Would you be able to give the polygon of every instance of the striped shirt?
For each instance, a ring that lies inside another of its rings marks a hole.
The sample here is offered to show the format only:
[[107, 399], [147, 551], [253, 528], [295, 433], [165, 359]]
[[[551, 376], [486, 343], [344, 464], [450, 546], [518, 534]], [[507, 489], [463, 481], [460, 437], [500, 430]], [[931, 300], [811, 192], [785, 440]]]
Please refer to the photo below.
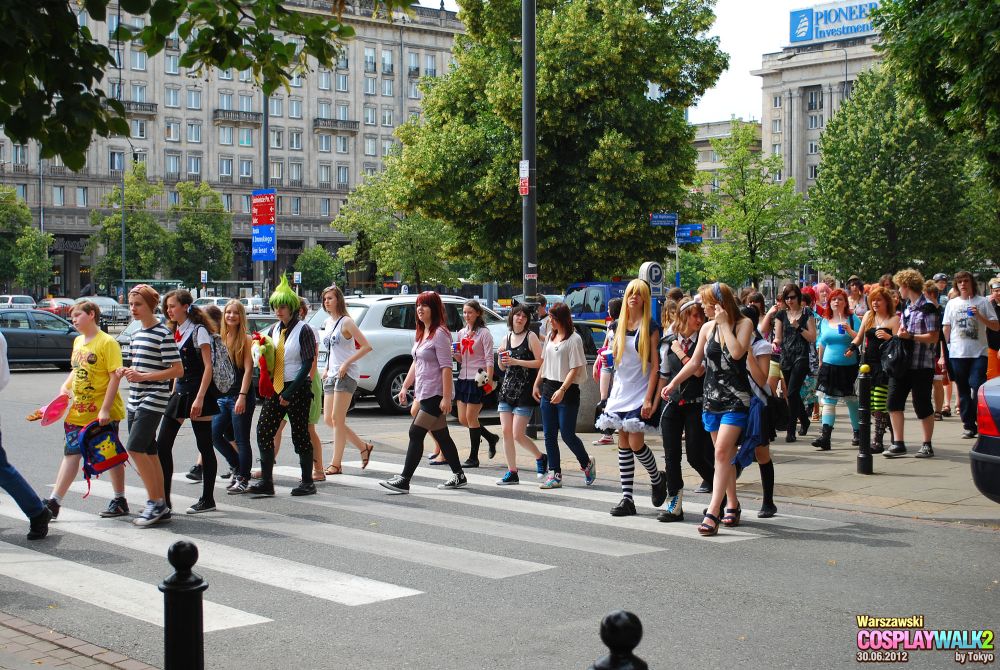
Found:
[[[172, 364], [182, 361], [172, 332], [163, 324], [157, 324], [149, 329], [141, 329], [135, 333], [130, 343], [132, 366], [136, 371], [143, 373], [159, 372], [170, 368]], [[141, 409], [157, 413], [163, 413], [169, 399], [173, 380], [131, 382], [127, 408], [130, 413]]]

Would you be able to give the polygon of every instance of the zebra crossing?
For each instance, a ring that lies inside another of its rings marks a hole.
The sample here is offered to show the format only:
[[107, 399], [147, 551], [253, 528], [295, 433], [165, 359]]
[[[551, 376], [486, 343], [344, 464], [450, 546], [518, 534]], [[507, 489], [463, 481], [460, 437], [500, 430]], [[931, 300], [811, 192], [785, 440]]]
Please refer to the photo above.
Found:
[[[433, 486], [443, 477], [439, 468], [419, 467], [408, 496], [389, 496], [378, 484], [381, 473], [398, 473], [399, 464], [373, 460], [364, 473], [357, 462], [344, 462], [345, 474], [332, 477], [316, 496], [291, 498], [290, 486], [298, 477], [298, 468], [277, 466], [276, 498], [266, 500], [226, 497], [222, 480], [217, 483], [217, 512], [188, 517], [183, 512], [196, 498], [183, 495], [184, 486], [174, 487], [174, 521], [145, 529], [82, 510], [76, 494], [86, 491], [85, 483], [75, 483], [51, 534], [72, 536], [82, 542], [112, 548], [125, 557], [154, 556], [166, 575], [166, 551], [176, 540], [192, 540], [199, 548], [197, 571], [249, 583], [248, 589], [267, 588], [268, 600], [291, 596], [325, 602], [327, 606], [352, 608], [435, 596], [436, 583], [425, 576], [440, 571], [466, 580], [493, 582], [527, 577], [565, 568], [584, 557], [620, 565], [671, 549], [679, 541], [725, 546], [767, 537], [767, 525], [816, 531], [850, 524], [836, 521], [784, 515], [709, 538], [699, 538], [694, 523], [658, 524], [650, 515], [613, 519], [602, 506], [620, 499], [614, 492], [573, 486], [543, 492], [529, 482], [517, 487], [496, 487], [494, 477], [468, 472], [469, 489], [443, 492]], [[153, 625], [162, 627], [162, 596], [154, 584], [119, 574], [105, 566], [89, 565], [61, 556], [58, 545], [32, 544], [30, 548], [6, 541], [20, 536], [24, 516], [5, 495], [0, 506], [0, 575], [43, 591]], [[224, 592], [209, 591], [205, 598], [205, 632], [263, 625], [279, 618], [269, 607], [247, 612], [246, 602], [237, 608]], [[92, 482], [92, 498], [111, 499], [113, 490], [106, 480]], [[145, 499], [143, 488], [129, 485], [125, 495], [136, 503]], [[290, 558], [276, 554], [286, 547], [302, 547]], [[696, 517], [704, 503], [688, 502], [688, 512]], [[254, 537], [267, 538], [267, 542], [245, 542]]]

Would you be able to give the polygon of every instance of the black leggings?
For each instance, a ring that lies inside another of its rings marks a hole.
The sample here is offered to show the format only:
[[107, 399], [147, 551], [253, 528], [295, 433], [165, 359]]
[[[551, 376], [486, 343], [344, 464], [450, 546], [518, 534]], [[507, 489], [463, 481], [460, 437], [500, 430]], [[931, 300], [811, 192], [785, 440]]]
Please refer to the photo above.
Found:
[[[203, 469], [202, 490], [202, 500], [214, 501], [214, 489], [217, 472], [217, 462], [213, 445], [211, 421], [195, 421], [190, 421], [195, 437], [198, 450], [201, 456]], [[165, 501], [168, 507], [172, 507], [170, 498], [172, 477], [174, 472], [172, 451], [177, 434], [183, 422], [164, 416], [161, 422], [157, 440], [157, 451], [164, 478]]]
[[309, 412], [312, 400], [311, 385], [303, 384], [292, 395], [286, 406], [281, 406], [278, 394], [265, 400], [258, 420], [257, 431], [258, 448], [261, 456], [262, 481], [271, 481], [274, 463], [274, 440], [282, 419], [287, 415], [291, 428], [294, 451], [299, 457], [302, 483], [312, 483], [313, 461], [313, 449], [309, 431]]
[[690, 403], [679, 406], [669, 406], [665, 408], [660, 421], [661, 434], [664, 448], [668, 495], [673, 496], [682, 490], [684, 486], [681, 470], [681, 438], [684, 433], [688, 464], [695, 469], [705, 482], [712, 483], [714, 476], [714, 447], [711, 440], [711, 435], [704, 430], [701, 403]]
[[439, 405], [443, 396], [434, 396], [429, 398], [419, 401], [419, 411], [417, 416], [411, 424], [408, 433], [409, 441], [402, 474], [407, 480], [411, 479], [421, 460], [423, 454], [424, 440], [428, 432], [433, 435], [453, 473], [461, 473], [462, 469], [456, 445], [452, 439], [446, 426], [432, 430], [417, 425], [421, 412], [435, 418], [443, 416]]
[[805, 378], [809, 372], [809, 363], [808, 356], [791, 361], [789, 368], [782, 365], [782, 373], [784, 378], [786, 399], [789, 409], [788, 433], [794, 433], [796, 428], [796, 420], [805, 425], [809, 418], [801, 396], [801, 391]]

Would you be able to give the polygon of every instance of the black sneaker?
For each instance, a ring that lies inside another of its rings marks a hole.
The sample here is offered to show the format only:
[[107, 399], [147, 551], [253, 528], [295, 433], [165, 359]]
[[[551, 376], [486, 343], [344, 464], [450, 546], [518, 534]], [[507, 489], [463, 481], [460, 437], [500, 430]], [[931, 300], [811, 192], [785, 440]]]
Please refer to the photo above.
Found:
[[219, 475], [219, 480], [231, 480], [235, 475], [235, 470], [231, 468], [227, 472]]
[[185, 511], [188, 514], [197, 514], [216, 510], [216, 505], [214, 500], [201, 498]]
[[300, 484], [291, 490], [291, 495], [296, 497], [300, 496], [315, 495], [317, 492], [314, 482], [300, 482]]
[[37, 540], [42, 539], [47, 536], [50, 521], [55, 517], [46, 505], [40, 513], [29, 519], [29, 531], [27, 534], [27, 540]]
[[202, 481], [203, 477], [203, 467], [199, 464], [195, 464], [189, 471], [185, 476], [189, 480], [198, 482]]
[[785, 443], [793, 443], [797, 441], [797, 438], [794, 430], [786, 432]]
[[465, 474], [460, 472], [454, 474], [445, 482], [436, 487], [443, 490], [454, 490], [466, 487], [468, 483]]
[[905, 444], [900, 442], [893, 442], [890, 447], [886, 448], [882, 455], [889, 458], [905, 455], [907, 451]]
[[712, 493], [713, 489], [712, 484], [707, 482], [703, 481], [699, 487], [695, 489], [694, 493]]
[[860, 446], [860, 439], [859, 430], [854, 430], [851, 442], [851, 446]]
[[100, 512], [99, 515], [102, 518], [111, 518], [123, 516], [129, 514], [129, 508], [126, 499], [123, 497], [117, 497], [110, 500], [105, 510]]
[[462, 468], [479, 468], [480, 466], [478, 459], [473, 459], [471, 458], [466, 460], [462, 464]]
[[928, 442], [924, 442], [922, 446], [916, 454], [915, 453], [915, 458], [930, 458], [934, 457], [934, 451], [932, 445]]
[[409, 480], [401, 475], [396, 475], [388, 480], [379, 482], [380, 485], [385, 488], [400, 494], [408, 494], [410, 489]]
[[623, 497], [619, 504], [610, 510], [610, 515], [617, 517], [627, 516], [636, 514], [636, 510], [632, 498]]
[[250, 485], [247, 489], [247, 493], [251, 495], [266, 496], [271, 496], [275, 495], [273, 483], [271, 480], [267, 480], [261, 479]]
[[497, 451], [496, 447], [500, 439], [497, 435], [494, 434], [484, 433], [484, 437], [488, 444], [488, 455], [491, 460], [495, 457]]
[[763, 503], [757, 515], [759, 519], [760, 518], [770, 518], [775, 516], [777, 512], [776, 506], [772, 503]]
[[60, 503], [50, 498], [46, 498], [41, 501], [49, 511], [52, 519], [57, 519], [60, 511], [61, 507]]
[[248, 480], [244, 479], [238, 479], [236, 483], [231, 487], [227, 489], [227, 495], [242, 495], [248, 493], [249, 486]]
[[967, 429], [963, 431], [962, 438], [965, 439], [974, 439], [977, 435], [977, 430], [973, 429]]
[[656, 508], [660, 507], [666, 501], [668, 490], [667, 492], [666, 473], [664, 472], [660, 472], [660, 476], [659, 483], [652, 485], [652, 505]]

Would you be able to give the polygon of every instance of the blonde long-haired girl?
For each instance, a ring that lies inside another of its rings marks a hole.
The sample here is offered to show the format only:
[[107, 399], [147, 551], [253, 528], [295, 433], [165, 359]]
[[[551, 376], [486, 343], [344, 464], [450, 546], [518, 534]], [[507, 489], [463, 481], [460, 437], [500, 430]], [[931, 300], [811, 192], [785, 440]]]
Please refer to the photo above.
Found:
[[656, 408], [658, 404], [657, 391], [659, 367], [659, 330], [652, 320], [650, 289], [644, 280], [634, 279], [626, 288], [622, 309], [612, 346], [615, 380], [604, 411], [595, 424], [599, 430], [615, 429], [619, 430], [619, 467], [623, 500], [609, 512], [614, 516], [636, 515], [633, 497], [635, 459], [637, 458], [649, 474], [652, 487], [652, 503], [655, 508], [662, 505], [666, 497], [666, 478], [658, 469], [654, 455], [645, 443], [645, 433], [658, 431]]
[[220, 413], [214, 417], [212, 427], [215, 448], [223, 453], [230, 448], [226, 435], [231, 434], [236, 442], [238, 455], [238, 464], [228, 488], [230, 496], [247, 493], [253, 456], [250, 439], [252, 419], [255, 407], [255, 399], [251, 390], [253, 367], [250, 338], [245, 307], [240, 301], [235, 299], [226, 302], [220, 327], [220, 334], [235, 368], [235, 382], [226, 394], [217, 400]]

